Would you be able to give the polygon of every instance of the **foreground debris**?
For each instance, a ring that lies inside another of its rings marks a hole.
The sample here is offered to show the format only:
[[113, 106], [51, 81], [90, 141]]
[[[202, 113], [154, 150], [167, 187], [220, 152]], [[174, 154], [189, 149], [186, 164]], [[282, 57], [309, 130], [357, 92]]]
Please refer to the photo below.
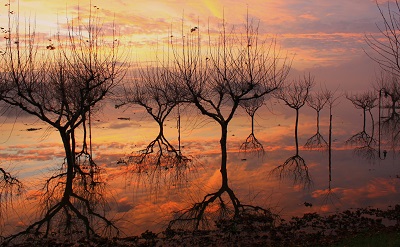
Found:
[[110, 239], [98, 237], [87, 239], [88, 238], [73, 239], [55, 235], [45, 238], [30, 236], [24, 239], [23, 243], [16, 243], [12, 246], [100, 246], [108, 247], [131, 246], [250, 246], [329, 246], [356, 235], [364, 234], [366, 236], [378, 233], [400, 232], [400, 204], [385, 210], [373, 208], [360, 208], [348, 210], [335, 214], [325, 216], [315, 213], [311, 213], [305, 214], [301, 217], [294, 217], [290, 220], [286, 221], [282, 219], [278, 222], [276, 226], [265, 229], [265, 224], [257, 224], [257, 219], [241, 219], [241, 221], [233, 221], [215, 222], [215, 229], [209, 230], [200, 230], [192, 232], [183, 230], [169, 230], [159, 233], [154, 233], [150, 231], [146, 231], [139, 236], [134, 236], [122, 238], [114, 238]]

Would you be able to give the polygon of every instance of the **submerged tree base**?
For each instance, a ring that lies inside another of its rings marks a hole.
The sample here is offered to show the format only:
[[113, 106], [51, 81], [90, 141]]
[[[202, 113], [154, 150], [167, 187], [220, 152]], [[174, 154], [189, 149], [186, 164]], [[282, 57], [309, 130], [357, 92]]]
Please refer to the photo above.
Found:
[[[27, 241], [30, 239], [38, 238], [45, 239], [60, 234], [67, 236], [78, 238], [87, 237], [97, 237], [101, 234], [106, 236], [109, 235], [114, 236], [118, 235], [119, 231], [112, 221], [98, 213], [94, 212], [88, 200], [76, 194], [72, 194], [70, 200], [62, 200], [47, 211], [43, 218], [30, 225], [23, 231], [5, 238], [3, 245], [7, 245], [14, 241], [16, 242]], [[100, 228], [104, 228], [101, 233], [97, 232]], [[97, 224], [92, 223], [96, 220]]]
[[175, 218], [170, 222], [166, 232], [173, 235], [177, 232], [182, 231], [193, 231], [215, 229], [235, 229], [239, 231], [246, 229], [251, 229], [266, 230], [271, 229], [278, 216], [273, 214], [270, 210], [257, 206], [242, 204], [231, 189], [227, 186], [222, 186], [217, 192], [206, 195], [201, 202], [196, 203], [191, 207], [176, 213]]
[[261, 143], [255, 136], [252, 132], [246, 139], [246, 141], [242, 143], [239, 149], [239, 152], [248, 153], [254, 153], [258, 155], [258, 157], [263, 157], [265, 153], [265, 151], [262, 144]]
[[[119, 230], [112, 220], [110, 220], [103, 214], [107, 208], [103, 196], [105, 188], [101, 178], [101, 170], [92, 159], [91, 156], [82, 151], [76, 155], [76, 164], [72, 173], [68, 173], [68, 166], [64, 163], [62, 167], [67, 166], [45, 181], [43, 189], [44, 194], [41, 199], [41, 204], [43, 204], [43, 212], [40, 216], [39, 220], [28, 225], [24, 230], [9, 236], [4, 239], [3, 245], [13, 244], [37, 238], [50, 238], [56, 235], [68, 236], [69, 238], [78, 239], [83, 237], [87, 238], [103, 236], [119, 236]], [[71, 186], [67, 187], [67, 181], [71, 179]]]
[[316, 134], [309, 138], [304, 146], [305, 148], [310, 149], [314, 149], [323, 151], [328, 149], [328, 144], [323, 137], [318, 131]]
[[310, 187], [312, 184], [311, 176], [310, 176], [307, 164], [303, 158], [297, 154], [296, 155], [289, 157], [283, 164], [278, 166], [271, 171], [271, 174], [276, 174], [278, 175], [280, 179], [289, 178], [293, 181], [294, 184], [304, 185], [302, 186], [306, 187]]

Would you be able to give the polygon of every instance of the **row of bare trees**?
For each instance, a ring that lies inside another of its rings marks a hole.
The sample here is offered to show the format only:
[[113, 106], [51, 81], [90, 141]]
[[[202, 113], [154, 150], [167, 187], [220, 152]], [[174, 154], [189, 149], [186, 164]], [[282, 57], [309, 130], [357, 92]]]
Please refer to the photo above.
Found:
[[[398, 146], [398, 139], [400, 132], [399, 116], [400, 102], [399, 79], [396, 74], [388, 72], [382, 72], [377, 79], [372, 91], [368, 91], [346, 95], [346, 98], [353, 104], [356, 109], [360, 109], [363, 113], [362, 129], [347, 140], [346, 143], [355, 147], [355, 153], [360, 156], [364, 157], [369, 160], [382, 159], [386, 158], [388, 150], [381, 150], [383, 146], [393, 151], [394, 155]], [[374, 108], [378, 111], [377, 118], [373, 113]]]
[[[381, 135], [384, 134], [388, 139], [392, 149], [394, 150], [398, 144], [398, 137], [400, 133], [399, 117], [400, 99], [399, 85], [400, 67], [400, 53], [399, 46], [400, 42], [398, 38], [399, 33], [400, 23], [398, 16], [400, 12], [400, 2], [397, 0], [385, 3], [386, 7], [382, 4], [376, 3], [380, 14], [382, 23], [378, 26], [378, 32], [374, 34], [369, 34], [364, 37], [369, 49], [366, 52], [368, 56], [380, 66], [383, 72], [378, 76], [376, 85], [373, 87], [378, 93], [378, 97], [374, 96], [368, 97], [369, 105], [363, 108], [365, 113], [368, 109], [378, 105], [379, 110], [378, 119], [378, 157], [382, 159], [386, 157], [386, 149], [381, 157]], [[367, 145], [374, 141], [373, 133], [368, 137], [364, 141]]]
[[[285, 55], [281, 56], [274, 40], [268, 43], [258, 36], [258, 25], [252, 24], [249, 19], [242, 33], [236, 32], [224, 23], [217, 38], [209, 40], [204, 49], [201, 37], [201, 31], [199, 27], [188, 29], [187, 33], [182, 29], [182, 39], [171, 39], [169, 42], [172, 60], [168, 61], [163, 60], [149, 68], [139, 70], [139, 85], [133, 84], [125, 88], [125, 100], [119, 106], [132, 103], [143, 106], [159, 125], [159, 136], [144, 149], [120, 162], [132, 166], [132, 170], [150, 176], [150, 180], [160, 172], [170, 172], [175, 169], [176, 179], [184, 169], [189, 169], [194, 160], [183, 155], [180, 148], [173, 147], [163, 134], [163, 125], [166, 118], [171, 111], [179, 106], [183, 108], [190, 107], [195, 109], [205, 117], [215, 121], [220, 128], [220, 162], [221, 185], [219, 190], [205, 195], [203, 200], [184, 210], [170, 223], [169, 228], [198, 229], [204, 227], [210, 217], [215, 217], [219, 220], [238, 219], [252, 213], [261, 214], [272, 220], [271, 211], [255, 206], [244, 204], [239, 200], [229, 185], [227, 144], [228, 140], [228, 127], [240, 106], [244, 108], [253, 119], [256, 110], [262, 106], [263, 98], [282, 87], [290, 68], [290, 62]], [[255, 138], [253, 129], [248, 142], [254, 144], [254, 148], [258, 149], [262, 148]], [[211, 216], [210, 205], [217, 205], [219, 214]]]

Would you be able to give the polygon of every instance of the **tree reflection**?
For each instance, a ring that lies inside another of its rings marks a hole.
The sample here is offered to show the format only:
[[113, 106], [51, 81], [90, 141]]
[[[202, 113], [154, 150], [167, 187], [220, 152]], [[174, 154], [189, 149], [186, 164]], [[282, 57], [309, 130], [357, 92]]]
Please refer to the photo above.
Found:
[[336, 208], [341, 205], [340, 199], [336, 192], [334, 188], [332, 190], [331, 185], [331, 181], [329, 181], [329, 184], [327, 189], [326, 189], [324, 194], [322, 198], [322, 206], [327, 206], [331, 205]]
[[328, 152], [328, 157], [329, 177], [329, 182], [332, 181], [332, 134], [333, 120], [332, 122], [333, 117], [332, 110], [333, 112], [333, 107], [337, 105], [338, 104], [338, 100], [341, 96], [342, 95], [337, 96], [335, 91], [327, 90], [326, 89], [324, 93], [327, 100], [328, 105], [329, 109], [329, 123]]
[[[183, 155], [181, 151], [180, 140], [180, 136], [178, 137], [179, 141], [179, 147], [175, 148], [167, 139], [164, 134], [164, 127], [166, 119], [175, 108], [179, 108], [179, 104], [183, 103], [184, 95], [184, 91], [179, 87], [169, 68], [165, 67], [147, 67], [139, 70], [139, 79], [130, 87], [125, 87], [125, 102], [116, 107], [128, 104], [138, 105], [145, 108], [148, 114], [157, 122], [159, 129], [158, 136], [143, 149], [132, 154], [125, 159], [118, 162], [123, 163], [128, 165], [128, 170], [133, 173], [147, 178], [150, 184], [159, 187], [162, 177], [165, 182], [174, 184], [182, 180], [193, 163], [193, 159]], [[177, 127], [180, 128], [180, 113], [178, 109], [178, 120]]]
[[331, 186], [332, 180], [332, 132], [333, 122], [332, 124], [333, 115], [332, 110], [333, 112], [333, 107], [337, 105], [338, 103], [338, 99], [342, 96], [340, 95], [335, 95], [337, 91], [333, 91], [326, 89], [323, 93], [329, 108], [329, 121], [328, 154], [328, 187], [324, 196], [323, 199], [322, 205], [326, 205], [330, 204], [336, 207], [337, 203], [340, 203], [340, 199], [336, 194], [332, 188]]
[[328, 149], [328, 172], [329, 170], [328, 188], [327, 192], [323, 200], [323, 205], [332, 204], [330, 205], [336, 206], [337, 203], [340, 203], [340, 199], [331, 188], [332, 176], [332, 129], [333, 125], [332, 121], [333, 115], [332, 116], [333, 107], [337, 105], [338, 104], [338, 100], [341, 96], [342, 95], [337, 96], [335, 91], [326, 90], [324, 93], [327, 100], [327, 102], [329, 109], [329, 128]]
[[256, 112], [264, 103], [264, 97], [259, 97], [261, 98], [256, 98], [245, 101], [240, 102], [240, 106], [245, 109], [246, 113], [251, 117], [251, 131], [250, 135], [246, 138], [245, 142], [242, 143], [240, 147], [240, 151], [245, 153], [249, 152], [250, 153], [255, 153], [259, 156], [263, 156], [265, 152], [262, 143], [255, 137], [254, 130], [254, 117]]
[[[398, 111], [400, 102], [400, 93], [399, 89], [398, 78], [400, 75], [400, 66], [399, 59], [400, 51], [398, 48], [400, 44], [400, 41], [398, 37], [398, 32], [400, 25], [398, 18], [400, 9], [400, 4], [398, 0], [396, 0], [393, 5], [388, 3], [386, 9], [382, 8], [378, 2], [376, 4], [382, 19], [381, 25], [378, 28], [378, 33], [366, 35], [365, 40], [368, 46], [371, 48], [367, 53], [371, 59], [377, 63], [382, 69], [384, 71], [378, 81], [378, 88], [374, 88], [379, 91], [379, 103], [382, 103], [381, 100], [382, 92], [384, 95], [382, 107], [387, 109], [387, 115], [382, 118], [379, 118], [378, 122], [384, 133], [391, 142], [393, 150], [397, 149], [400, 132], [400, 119]], [[381, 158], [380, 147], [381, 144], [380, 139], [381, 137], [379, 132], [379, 158]], [[379, 115], [381, 115], [381, 109], [379, 109]]]
[[272, 170], [272, 173], [277, 173], [280, 178], [284, 178], [288, 177], [292, 179], [295, 184], [301, 184], [306, 187], [311, 185], [311, 179], [306, 162], [299, 154], [298, 132], [299, 112], [300, 108], [304, 106], [309, 95], [310, 90], [314, 84], [314, 78], [309, 74], [308, 76], [304, 75], [304, 77], [293, 80], [290, 84], [285, 87], [281, 89], [276, 93], [276, 97], [284, 102], [288, 106], [296, 111], [296, 116], [294, 133], [295, 141], [295, 155], [290, 157], [282, 164]]
[[209, 40], [211, 51], [203, 53], [201, 49], [199, 28], [190, 29], [190, 33], [182, 33], [182, 42], [174, 44], [174, 70], [187, 94], [186, 99], [199, 110], [201, 114], [215, 121], [220, 128], [221, 166], [220, 164], [221, 186], [217, 191], [204, 196], [202, 200], [189, 208], [177, 213], [175, 219], [171, 221], [168, 229], [172, 230], [182, 228], [188, 230], [195, 230], [208, 227], [211, 220], [226, 224], [242, 222], [250, 218], [254, 219], [254, 224], [271, 225], [274, 219], [272, 214], [269, 210], [256, 206], [245, 204], [240, 201], [228, 183], [228, 154], [227, 149], [228, 127], [238, 107], [243, 102], [259, 98], [276, 90], [281, 86], [287, 75], [289, 68], [286, 63], [286, 59], [280, 57], [276, 49], [274, 40], [269, 44], [259, 41], [258, 34], [258, 26], [254, 25], [248, 20], [243, 35], [227, 31], [225, 21], [215, 42]]
[[[346, 142], [346, 144], [356, 146], [354, 150], [355, 154], [368, 160], [372, 160], [376, 159], [376, 155], [377, 153], [375, 148], [376, 142], [374, 135], [374, 120], [373, 115], [371, 111], [377, 104], [376, 102], [377, 98], [372, 92], [366, 92], [357, 94], [350, 95], [346, 95], [346, 98], [352, 102], [355, 108], [363, 110], [363, 127], [361, 131], [355, 134], [349, 138]], [[369, 114], [371, 123], [371, 134], [368, 134], [366, 130], [366, 119], [367, 113]]]
[[377, 84], [375, 88], [379, 93], [379, 117], [378, 121], [379, 127], [378, 139], [379, 151], [379, 155], [380, 157], [381, 137], [382, 133], [388, 140], [389, 138], [389, 143], [394, 151], [395, 151], [399, 143], [400, 127], [400, 115], [398, 111], [400, 107], [400, 92], [399, 79], [397, 75], [393, 73], [385, 72], [387, 73], [382, 72], [381, 77], [377, 79]]
[[[47, 237], [51, 234], [74, 234], [88, 236], [92, 236], [105, 233], [116, 235], [119, 231], [112, 221], [105, 217], [104, 188], [104, 184], [101, 178], [101, 170], [92, 159], [90, 119], [98, 104], [118, 82], [121, 70], [117, 67], [118, 51], [117, 53], [118, 41], [113, 37], [111, 43], [105, 43], [101, 29], [100, 19], [90, 12], [87, 17], [90, 23], [69, 22], [66, 37], [60, 33], [55, 37], [57, 44], [46, 48], [35, 43], [33, 27], [26, 28], [27, 32], [21, 35], [18, 24], [12, 29], [10, 14], [7, 38], [6, 51], [2, 58], [2, 67], [1, 82], [8, 89], [2, 94], [2, 99], [6, 104], [16, 107], [46, 123], [57, 130], [61, 138], [65, 155], [64, 162], [53, 176], [47, 179], [43, 188], [44, 194], [41, 201], [43, 211], [39, 219], [30, 225], [24, 230], [8, 237], [7, 242], [19, 237], [25, 237], [30, 234], [41, 237]], [[78, 144], [82, 144], [82, 149], [78, 150]]]
[[317, 149], [322, 150], [327, 148], [328, 144], [325, 140], [323, 136], [321, 135], [319, 126], [320, 120], [320, 112], [324, 107], [327, 102], [328, 98], [327, 98], [325, 93], [321, 92], [318, 92], [314, 94], [310, 94], [308, 98], [307, 97], [307, 102], [308, 106], [309, 106], [316, 111], [317, 115], [316, 124], [317, 127], [316, 134], [309, 138], [304, 146], [305, 148], [312, 149]]
[[[337, 90], [333, 91], [326, 89], [320, 94], [318, 94], [318, 98], [323, 99], [324, 104], [322, 105], [326, 105], [329, 109], [329, 128], [328, 141], [326, 144], [328, 151], [328, 187], [321, 192], [322, 196], [322, 209], [326, 206], [332, 206], [336, 208], [341, 205], [340, 198], [336, 192], [336, 188], [332, 188], [332, 144], [333, 140], [332, 138], [333, 130], [332, 132], [333, 126], [333, 108], [339, 103], [338, 101], [342, 95], [337, 95]], [[320, 107], [314, 107], [318, 109], [323, 109]]]
[[4, 169], [5, 168], [0, 167], [0, 221], [2, 221], [4, 217], [3, 216], [3, 209], [7, 207], [12, 201], [13, 196], [19, 195], [22, 191], [23, 187], [23, 185], [18, 178], [12, 175]]

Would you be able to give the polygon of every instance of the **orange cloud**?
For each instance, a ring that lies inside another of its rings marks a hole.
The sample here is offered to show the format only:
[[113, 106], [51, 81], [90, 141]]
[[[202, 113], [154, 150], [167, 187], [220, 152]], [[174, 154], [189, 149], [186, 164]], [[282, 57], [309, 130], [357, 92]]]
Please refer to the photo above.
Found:
[[301, 18], [313, 21], [316, 21], [320, 19], [315, 16], [311, 14], [307, 13], [308, 14], [303, 14], [299, 16]]

